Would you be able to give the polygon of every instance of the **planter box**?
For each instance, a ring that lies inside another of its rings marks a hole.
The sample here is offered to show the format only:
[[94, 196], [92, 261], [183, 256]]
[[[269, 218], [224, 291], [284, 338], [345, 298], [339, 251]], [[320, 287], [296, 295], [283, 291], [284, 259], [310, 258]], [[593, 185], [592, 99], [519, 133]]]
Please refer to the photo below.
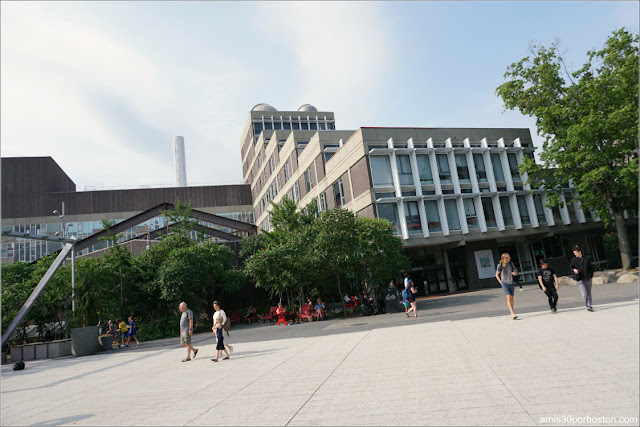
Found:
[[89, 327], [71, 329], [71, 351], [73, 356], [78, 357], [94, 354], [98, 351], [98, 344], [99, 326], [91, 326]]
[[44, 359], [48, 358], [48, 347], [49, 343], [36, 343], [35, 346], [35, 358], [38, 359]]
[[99, 351], [107, 351], [112, 350], [113, 342], [113, 338], [115, 337], [108, 335], [110, 336], [100, 336], [98, 337], [99, 345]]
[[72, 342], [71, 339], [61, 340], [53, 341], [48, 343], [48, 357], [53, 358], [71, 355], [71, 346]]
[[12, 363], [21, 360], [27, 361], [35, 359], [35, 345], [22, 345], [20, 346], [16, 346], [11, 348], [11, 357]]

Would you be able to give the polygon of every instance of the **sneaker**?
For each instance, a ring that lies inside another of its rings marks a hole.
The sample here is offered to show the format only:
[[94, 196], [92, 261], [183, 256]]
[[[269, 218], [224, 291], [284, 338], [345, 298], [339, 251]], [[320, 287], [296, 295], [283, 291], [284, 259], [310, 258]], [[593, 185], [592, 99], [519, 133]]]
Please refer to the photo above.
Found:
[[594, 309], [592, 307], [589, 307], [588, 306], [587, 311], [591, 312], [594, 312]]
[[523, 288], [521, 288], [520, 287], [519, 292], [523, 292]]
[[233, 346], [231, 345], [229, 345], [229, 351], [230, 355], [233, 354]]
[[556, 314], [557, 312], [557, 308], [554, 307], [552, 310], [552, 314]]
[[138, 343], [137, 342], [136, 347], [139, 347], [140, 345], [140, 343]]
[[218, 360], [214, 358], [211, 358], [213, 359], [209, 359], [214, 362], [218, 362]]

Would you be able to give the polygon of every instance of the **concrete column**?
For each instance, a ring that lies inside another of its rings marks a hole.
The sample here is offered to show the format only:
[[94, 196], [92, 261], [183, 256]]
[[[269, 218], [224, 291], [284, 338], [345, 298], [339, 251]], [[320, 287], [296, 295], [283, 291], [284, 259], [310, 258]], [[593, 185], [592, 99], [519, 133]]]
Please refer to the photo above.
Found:
[[441, 247], [442, 255], [445, 267], [446, 276], [447, 284], [449, 292], [454, 292], [454, 288], [452, 279], [452, 275], [449, 262], [447, 249], [445, 247]]

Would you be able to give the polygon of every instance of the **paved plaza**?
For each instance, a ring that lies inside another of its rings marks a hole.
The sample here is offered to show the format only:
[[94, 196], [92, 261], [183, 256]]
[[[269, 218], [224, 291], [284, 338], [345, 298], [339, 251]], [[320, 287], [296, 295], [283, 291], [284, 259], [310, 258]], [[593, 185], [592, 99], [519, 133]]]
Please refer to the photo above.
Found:
[[638, 284], [594, 286], [595, 313], [582, 309], [577, 287], [561, 289], [558, 314], [549, 314], [545, 300], [535, 285], [516, 295], [516, 308], [521, 320], [511, 321], [499, 288], [420, 301], [419, 319], [406, 319], [402, 313], [300, 324], [288, 327], [263, 324], [233, 327], [230, 342], [235, 345], [231, 361], [210, 362], [215, 346], [210, 334], [198, 334], [193, 339], [200, 352], [192, 362], [180, 363], [185, 353], [177, 338], [145, 342], [141, 346], [78, 358], [71, 357], [27, 362], [25, 371], [13, 372], [10, 365], [2, 365], [2, 425], [410, 425], [495, 425], [590, 424], [639, 425], [639, 321]]

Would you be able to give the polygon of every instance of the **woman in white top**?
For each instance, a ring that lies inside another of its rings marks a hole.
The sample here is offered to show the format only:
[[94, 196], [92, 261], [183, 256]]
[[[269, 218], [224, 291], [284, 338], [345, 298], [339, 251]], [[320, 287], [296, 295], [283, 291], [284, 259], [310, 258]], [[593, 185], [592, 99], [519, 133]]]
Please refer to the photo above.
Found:
[[[217, 324], [216, 323], [216, 319], [217, 317], [221, 317], [222, 318], [221, 325], [225, 325], [227, 318], [226, 313], [221, 308], [218, 301], [217, 300], [213, 302], [213, 306], [216, 311], [215, 312], [213, 316], [213, 325]], [[228, 343], [228, 339], [230, 337], [228, 337], [224, 340], [225, 342], [224, 346], [228, 348], [230, 354], [234, 353], [233, 352], [233, 346]], [[215, 334], [215, 327], [212, 327], [212, 330]]]

